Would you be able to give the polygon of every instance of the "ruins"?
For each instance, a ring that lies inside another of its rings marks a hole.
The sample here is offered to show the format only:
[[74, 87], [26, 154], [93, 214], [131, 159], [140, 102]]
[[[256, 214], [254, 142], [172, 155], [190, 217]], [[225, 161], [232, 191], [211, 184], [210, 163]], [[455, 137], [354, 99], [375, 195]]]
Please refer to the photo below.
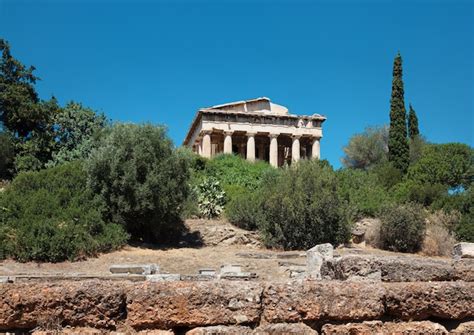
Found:
[[190, 147], [195, 152], [204, 157], [209, 158], [221, 153], [229, 154], [234, 153], [240, 155], [250, 161], [264, 160], [276, 167], [306, 158], [320, 158], [320, 141], [322, 137], [322, 124], [327, 118], [316, 113], [310, 116], [290, 114], [286, 107], [271, 102], [269, 98], [263, 97], [254, 99], [223, 104], [199, 109], [184, 140], [183, 145]]

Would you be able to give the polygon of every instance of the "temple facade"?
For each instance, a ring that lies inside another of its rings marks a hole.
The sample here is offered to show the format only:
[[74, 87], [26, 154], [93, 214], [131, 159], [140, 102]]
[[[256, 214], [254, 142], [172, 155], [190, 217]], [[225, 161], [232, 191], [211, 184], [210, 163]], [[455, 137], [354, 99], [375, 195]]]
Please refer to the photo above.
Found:
[[272, 166], [277, 167], [303, 159], [320, 159], [320, 143], [322, 136], [322, 124], [326, 119], [323, 115], [315, 114], [308, 116], [290, 114], [286, 107], [273, 103], [265, 97], [255, 99], [235, 102], [199, 109], [186, 136], [183, 145], [190, 147], [195, 152], [204, 157], [210, 158], [221, 153], [238, 154], [250, 161], [261, 160], [268, 161]]

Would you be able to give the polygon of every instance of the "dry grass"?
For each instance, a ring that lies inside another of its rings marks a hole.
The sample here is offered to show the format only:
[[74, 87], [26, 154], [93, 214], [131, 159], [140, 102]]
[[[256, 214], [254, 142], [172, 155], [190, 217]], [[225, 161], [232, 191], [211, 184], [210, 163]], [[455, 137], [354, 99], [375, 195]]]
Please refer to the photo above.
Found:
[[441, 210], [430, 214], [427, 219], [426, 232], [421, 251], [423, 255], [432, 256], [451, 256], [454, 244], [456, 243], [456, 240], [450, 231], [459, 221], [460, 217], [458, 212], [447, 213]]

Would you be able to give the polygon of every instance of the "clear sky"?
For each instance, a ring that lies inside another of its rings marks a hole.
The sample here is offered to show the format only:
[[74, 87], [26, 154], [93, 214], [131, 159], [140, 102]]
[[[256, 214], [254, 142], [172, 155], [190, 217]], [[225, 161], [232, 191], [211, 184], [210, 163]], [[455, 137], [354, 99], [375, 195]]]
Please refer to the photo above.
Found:
[[406, 105], [411, 102], [419, 117], [421, 133], [431, 142], [463, 142], [474, 146], [474, 1], [182, 1], [84, 1], [0, 0], [0, 36], [9, 40], [14, 55], [24, 63], [35, 65], [41, 80], [36, 87], [44, 100], [54, 94], [62, 104], [73, 99], [102, 112], [115, 121], [149, 122], [166, 125], [176, 145], [180, 146], [197, 108], [233, 101], [265, 96], [287, 107], [295, 114], [319, 113], [327, 116], [321, 148], [321, 155], [339, 168], [343, 147], [354, 133], [360, 132], [367, 126], [388, 123], [393, 58], [399, 50], [403, 58]]

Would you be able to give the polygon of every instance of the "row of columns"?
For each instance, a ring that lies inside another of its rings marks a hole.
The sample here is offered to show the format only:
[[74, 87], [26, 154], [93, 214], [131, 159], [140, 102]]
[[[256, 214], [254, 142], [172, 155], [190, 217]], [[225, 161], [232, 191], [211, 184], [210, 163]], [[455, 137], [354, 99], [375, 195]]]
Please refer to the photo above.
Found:
[[[275, 167], [278, 167], [278, 139], [279, 134], [269, 134], [270, 141], [269, 156], [269, 164]], [[252, 161], [256, 160], [255, 139], [256, 133], [247, 132], [247, 160]], [[202, 156], [209, 158], [211, 157], [211, 132], [204, 132], [202, 142]], [[301, 136], [297, 135], [292, 137], [292, 161], [300, 161], [300, 140]], [[232, 154], [232, 132], [224, 132], [224, 154]], [[320, 139], [315, 137], [312, 144], [312, 159], [320, 159]], [[260, 149], [260, 153], [264, 152]]]

